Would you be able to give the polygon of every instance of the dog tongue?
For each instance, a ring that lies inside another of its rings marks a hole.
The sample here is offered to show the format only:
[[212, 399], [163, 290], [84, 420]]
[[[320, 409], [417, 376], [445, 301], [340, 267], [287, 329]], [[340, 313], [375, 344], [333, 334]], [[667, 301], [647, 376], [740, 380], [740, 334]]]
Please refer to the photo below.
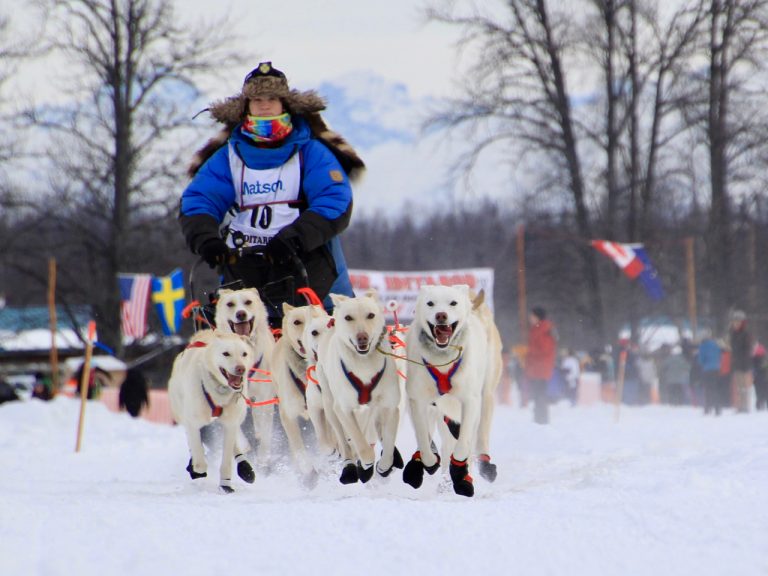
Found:
[[235, 333], [242, 336], [246, 336], [250, 335], [250, 321], [244, 321], [246, 322], [234, 323], [232, 325]]
[[227, 373], [227, 378], [229, 386], [235, 389], [239, 389], [242, 385], [242, 376]]
[[452, 336], [452, 327], [449, 325], [435, 325], [435, 337], [438, 344], [447, 344]]

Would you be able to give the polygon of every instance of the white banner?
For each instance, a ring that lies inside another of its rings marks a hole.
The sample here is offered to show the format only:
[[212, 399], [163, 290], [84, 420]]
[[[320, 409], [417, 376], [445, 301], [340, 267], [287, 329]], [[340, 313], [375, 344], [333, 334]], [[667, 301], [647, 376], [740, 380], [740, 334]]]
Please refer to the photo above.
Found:
[[[421, 285], [446, 285], [467, 284], [473, 292], [478, 293], [483, 290], [485, 294], [485, 301], [493, 310], [493, 294], [494, 272], [493, 268], [461, 269], [407, 272], [393, 271], [380, 271], [352, 269], [349, 271], [354, 291], [359, 295], [370, 289], [376, 289], [384, 305], [393, 300], [398, 304], [397, 311], [398, 321], [402, 324], [409, 324], [413, 318], [416, 299]], [[393, 315], [388, 311], [388, 319], [393, 321]]]

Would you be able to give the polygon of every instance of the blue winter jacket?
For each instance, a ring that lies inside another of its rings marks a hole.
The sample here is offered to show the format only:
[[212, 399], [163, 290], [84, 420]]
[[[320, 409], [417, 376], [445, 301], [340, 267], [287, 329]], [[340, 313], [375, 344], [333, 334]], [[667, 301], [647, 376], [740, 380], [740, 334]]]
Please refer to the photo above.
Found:
[[711, 338], [706, 338], [699, 344], [697, 356], [697, 361], [703, 372], [716, 372], [720, 370], [722, 351], [715, 340]]
[[[348, 179], [333, 153], [320, 141], [312, 137], [309, 127], [301, 116], [293, 116], [293, 130], [279, 148], [262, 148], [254, 146], [251, 140], [242, 134], [239, 125], [231, 132], [230, 139], [235, 151], [248, 168], [255, 169], [268, 169], [282, 165], [296, 153], [300, 153], [302, 170], [301, 199], [305, 200], [305, 207], [296, 221], [279, 232], [277, 237], [293, 246], [306, 262], [310, 261], [314, 270], [330, 261], [334, 278], [330, 292], [352, 295], [347, 268], [337, 235], [348, 226], [352, 207], [352, 193]], [[236, 196], [228, 156], [228, 145], [218, 149], [202, 166], [182, 194], [180, 212], [181, 225], [188, 244], [194, 253], [199, 253], [200, 246], [208, 240], [219, 237], [219, 226], [229, 209], [236, 205]], [[329, 292], [327, 287], [320, 292]]]

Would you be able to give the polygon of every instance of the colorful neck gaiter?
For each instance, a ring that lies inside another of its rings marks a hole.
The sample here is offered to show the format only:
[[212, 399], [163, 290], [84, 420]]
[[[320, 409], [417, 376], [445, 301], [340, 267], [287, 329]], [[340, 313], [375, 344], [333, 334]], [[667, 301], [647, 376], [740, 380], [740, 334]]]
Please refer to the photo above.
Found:
[[247, 115], [241, 126], [242, 133], [258, 143], [272, 143], [277, 142], [287, 137], [292, 132], [291, 114], [285, 113], [278, 116], [262, 117]]

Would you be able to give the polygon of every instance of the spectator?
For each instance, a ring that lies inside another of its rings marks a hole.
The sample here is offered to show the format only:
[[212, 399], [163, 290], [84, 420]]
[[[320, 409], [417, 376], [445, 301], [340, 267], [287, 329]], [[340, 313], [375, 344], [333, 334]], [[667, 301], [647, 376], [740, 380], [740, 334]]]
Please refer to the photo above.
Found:
[[699, 345], [696, 360], [699, 370], [703, 391], [703, 406], [705, 415], [712, 412], [719, 417], [722, 408], [724, 395], [720, 370], [722, 363], [723, 352], [718, 344], [711, 335], [710, 331], [706, 331]]
[[753, 363], [754, 385], [756, 400], [756, 409], [761, 410], [768, 409], [768, 358], [765, 347], [761, 343], [756, 343], [753, 354]]
[[33, 386], [32, 397], [47, 401], [51, 400], [53, 397], [52, 383], [51, 378], [46, 376], [41, 372], [37, 372], [35, 375], [35, 381]]
[[670, 347], [667, 343], [661, 347], [661, 357], [659, 375], [662, 402], [676, 406], [682, 405], [690, 402], [690, 364], [683, 354], [681, 346]]
[[15, 401], [19, 400], [19, 396], [13, 386], [2, 377], [0, 377], [0, 404], [11, 401]]
[[578, 385], [581, 373], [581, 366], [579, 360], [571, 349], [566, 348], [561, 363], [561, 368], [566, 385], [566, 391], [567, 395], [570, 400], [572, 405], [575, 405], [576, 401]]
[[[89, 375], [87, 398], [90, 400], [99, 398], [103, 386], [108, 385], [111, 381], [111, 377], [108, 372], [92, 364]], [[76, 396], [80, 398], [82, 380], [85, 363], [82, 363], [73, 376], [76, 388]]]
[[624, 354], [623, 382], [622, 386], [623, 388], [621, 401], [629, 405], [638, 405], [644, 403], [647, 398], [638, 365], [638, 345], [628, 340], [623, 340], [620, 344], [619, 361]]
[[528, 343], [525, 366], [525, 376], [531, 387], [534, 403], [534, 421], [539, 424], [547, 424], [549, 420], [549, 401], [547, 393], [547, 386], [553, 375], [556, 361], [556, 334], [553, 324], [546, 317], [546, 311], [541, 307], [534, 307], [529, 316], [529, 324]]
[[732, 312], [729, 334], [731, 353], [731, 364], [732, 380], [735, 396], [735, 406], [738, 413], [747, 413], [750, 409], [750, 390], [753, 384], [752, 361], [753, 339], [748, 327], [745, 313], [739, 310]]
[[658, 390], [659, 380], [656, 362], [652, 354], [645, 350], [636, 357], [636, 364], [639, 383], [639, 390], [638, 403], [644, 404], [649, 402], [658, 403]]
[[143, 407], [149, 408], [148, 385], [147, 379], [142, 371], [137, 368], [128, 368], [125, 379], [121, 385], [119, 393], [119, 407], [126, 410], [134, 418], [138, 417]]
[[721, 359], [719, 376], [720, 380], [720, 385], [721, 403], [723, 407], [735, 405], [732, 391], [731, 380], [732, 376], [731, 371], [731, 350], [727, 338], [718, 340], [718, 345], [721, 350]]

